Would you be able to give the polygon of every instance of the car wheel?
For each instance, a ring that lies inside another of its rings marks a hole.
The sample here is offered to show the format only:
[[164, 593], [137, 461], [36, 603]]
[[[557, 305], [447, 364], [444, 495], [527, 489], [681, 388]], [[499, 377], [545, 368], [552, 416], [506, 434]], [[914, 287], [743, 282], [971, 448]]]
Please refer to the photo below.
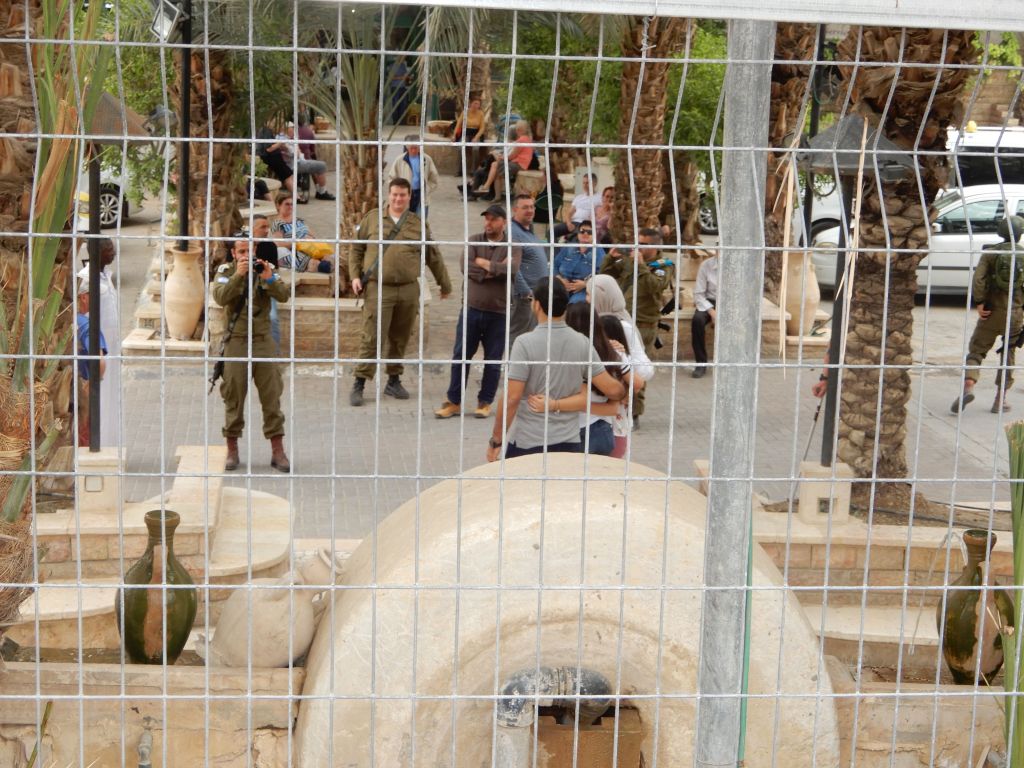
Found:
[[811, 242], [813, 243], [817, 235], [826, 230], [840, 226], [840, 222], [828, 219], [822, 219], [812, 222], [811, 228]]
[[100, 192], [100, 220], [101, 228], [110, 228], [117, 225], [119, 218], [128, 218], [128, 202], [122, 198], [120, 189], [114, 185], [107, 184], [102, 186]]
[[708, 235], [718, 235], [717, 214], [713, 202], [702, 198], [700, 205], [699, 214], [699, 225], [701, 234]]

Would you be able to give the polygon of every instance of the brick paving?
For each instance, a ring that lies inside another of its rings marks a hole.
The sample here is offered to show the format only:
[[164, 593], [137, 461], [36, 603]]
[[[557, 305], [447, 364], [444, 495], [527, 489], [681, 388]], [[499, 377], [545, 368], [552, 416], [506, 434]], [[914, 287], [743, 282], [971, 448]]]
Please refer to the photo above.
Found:
[[[293, 475], [280, 475], [269, 468], [269, 444], [261, 437], [258, 403], [249, 397], [250, 418], [242, 448], [243, 468], [251, 458], [250, 472], [231, 474], [228, 484], [267, 491], [289, 498], [295, 509], [295, 536], [352, 538], [365, 536], [376, 521], [426, 487], [482, 463], [492, 421], [469, 418], [438, 421], [431, 412], [444, 399], [448, 367], [437, 363], [408, 364], [404, 380], [414, 397], [404, 402], [381, 398], [369, 387], [366, 406], [358, 410], [348, 406], [351, 366], [297, 363], [286, 376], [285, 407]], [[937, 500], [1008, 499], [1005, 483], [992, 484], [993, 477], [1005, 477], [1007, 461], [1002, 427], [1009, 419], [988, 413], [991, 377], [979, 387], [978, 401], [959, 423], [947, 410], [958, 385], [952, 369], [935, 366], [916, 372], [908, 426], [908, 452], [922, 492]], [[174, 448], [181, 444], [220, 444], [223, 409], [218, 395], [207, 396], [203, 366], [160, 366], [156, 360], [129, 362], [125, 376], [127, 470], [126, 495], [132, 501], [148, 498], [171, 486], [174, 463]], [[693, 483], [693, 460], [710, 456], [714, 376], [694, 381], [686, 364], [662, 366], [648, 389], [647, 412], [633, 441], [633, 460]], [[755, 489], [773, 498], [783, 498], [804, 449], [816, 403], [808, 392], [818, 373], [804, 370], [797, 395], [797, 372], [768, 366], [760, 372], [755, 438]], [[483, 203], [471, 203], [465, 213], [450, 176], [432, 202], [430, 221], [438, 240], [458, 240], [479, 229]], [[963, 311], [954, 307], [932, 311], [928, 362], [950, 364], [959, 359], [964, 334]], [[461, 290], [449, 301], [438, 301], [436, 285], [430, 284], [434, 299], [429, 306], [429, 340], [423, 352], [427, 361], [450, 357]], [[122, 242], [122, 326], [131, 329], [131, 301], [144, 279], [144, 240]], [[299, 210], [318, 237], [336, 236], [336, 206], [317, 201]], [[452, 279], [459, 285], [461, 248], [443, 248]], [[821, 432], [819, 423], [809, 457], [818, 456]], [[124, 231], [145, 232], [144, 215]], [[480, 375], [476, 368], [470, 386], [470, 400]], [[933, 318], [949, 315], [943, 326]]]

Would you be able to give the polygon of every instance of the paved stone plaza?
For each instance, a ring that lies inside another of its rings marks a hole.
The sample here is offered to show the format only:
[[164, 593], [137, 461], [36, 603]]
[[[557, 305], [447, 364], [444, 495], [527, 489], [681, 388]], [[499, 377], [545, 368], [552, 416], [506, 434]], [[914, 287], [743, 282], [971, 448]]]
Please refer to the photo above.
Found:
[[[461, 298], [460, 246], [448, 245], [441, 248], [457, 291], [450, 301], [439, 301], [434, 283], [428, 312], [429, 334], [421, 366], [412, 361], [403, 377], [412, 394], [412, 400], [379, 399], [368, 384], [366, 405], [358, 410], [347, 405], [352, 365], [297, 364], [285, 374], [286, 439], [294, 473], [287, 477], [270, 470], [270, 444], [262, 438], [258, 403], [250, 396], [246, 434], [242, 442], [243, 469], [227, 482], [232, 485], [268, 491], [290, 499], [295, 507], [295, 536], [353, 538], [364, 536], [378, 520], [423, 488], [483, 462], [492, 422], [468, 418], [439, 421], [433, 415], [447, 388], [448, 367], [440, 362], [450, 356]], [[920, 479], [919, 490], [934, 500], [978, 501], [993, 496], [992, 477], [1005, 477], [1007, 460], [1002, 428], [1010, 419], [987, 412], [993, 390], [991, 373], [984, 375], [977, 401], [959, 422], [947, 409], [959, 385], [955, 371], [974, 321], [954, 301], [915, 310], [915, 360], [926, 364], [915, 373], [907, 436], [911, 471]], [[205, 366], [164, 364], [150, 358], [128, 362], [125, 383], [128, 500], [142, 500], [170, 487], [174, 456], [177, 445], [221, 444], [222, 402], [216, 392], [208, 397]], [[687, 363], [663, 364], [648, 389], [647, 411], [632, 444], [632, 459], [693, 483], [693, 460], [710, 457], [715, 376], [693, 381]], [[754, 489], [774, 499], [786, 495], [807, 441], [816, 402], [808, 391], [818, 375], [816, 350], [799, 378], [794, 367], [785, 372], [773, 361], [759, 373]], [[127, 223], [122, 233], [139, 238], [121, 241], [121, 311], [123, 332], [127, 333], [149, 261], [159, 222], [153, 206], [146, 206]], [[430, 223], [438, 240], [457, 241], [482, 229], [482, 203], [463, 204], [455, 189], [458, 180], [447, 175], [431, 204]], [[337, 237], [337, 203], [313, 202], [298, 209], [317, 237]], [[809, 456], [818, 456], [821, 433], [819, 422]], [[480, 373], [475, 369], [466, 400], [473, 400]], [[1009, 498], [1005, 484], [995, 484], [995, 498]], [[927, 340], [922, 342], [927, 308]]]

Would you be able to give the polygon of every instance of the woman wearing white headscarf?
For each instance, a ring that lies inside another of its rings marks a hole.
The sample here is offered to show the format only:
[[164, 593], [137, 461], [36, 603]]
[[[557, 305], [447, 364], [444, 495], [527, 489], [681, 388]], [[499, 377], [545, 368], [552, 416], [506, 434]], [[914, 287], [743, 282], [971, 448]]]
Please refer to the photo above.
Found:
[[587, 299], [592, 304], [597, 315], [611, 314], [620, 320], [629, 342], [629, 359], [632, 371], [646, 382], [653, 378], [655, 371], [654, 367], [644, 348], [643, 342], [633, 323], [632, 319], [627, 310], [624, 296], [616, 280], [612, 276], [599, 274], [591, 278], [587, 283]]

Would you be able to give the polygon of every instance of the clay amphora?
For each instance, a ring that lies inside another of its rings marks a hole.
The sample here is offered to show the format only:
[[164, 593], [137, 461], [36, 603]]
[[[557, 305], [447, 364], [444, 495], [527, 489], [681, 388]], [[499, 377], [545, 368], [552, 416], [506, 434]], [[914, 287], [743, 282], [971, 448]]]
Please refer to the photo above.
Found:
[[125, 589], [119, 590], [114, 604], [118, 627], [127, 656], [135, 663], [163, 664], [165, 649], [167, 663], [172, 664], [177, 660], [188, 639], [197, 612], [197, 596], [191, 576], [174, 555], [173, 534], [181, 519], [176, 512], [155, 510], [145, 514], [148, 537], [147, 549], [138, 561], [125, 574]]
[[787, 276], [787, 290], [785, 310], [790, 314], [786, 324], [787, 334], [792, 336], [809, 335], [813, 327], [814, 319], [820, 303], [820, 292], [813, 264], [809, 254], [802, 256], [791, 252], [788, 257]]
[[170, 251], [174, 257], [174, 265], [167, 277], [163, 289], [164, 308], [168, 333], [173, 339], [188, 340], [192, 338], [202, 313], [204, 301], [203, 277], [197, 261], [202, 254], [202, 249], [191, 247], [187, 251], [175, 250]]
[[988, 559], [989, 549], [996, 541], [996, 536], [983, 530], [973, 529], [964, 532], [963, 538], [968, 554], [964, 570], [946, 592], [945, 607], [941, 601], [936, 609], [936, 620], [942, 640], [942, 653], [956, 684], [975, 684], [976, 669], [979, 683], [990, 684], [1003, 664], [1001, 629], [1014, 626], [1012, 599], [1005, 591], [992, 585], [986, 590], [981, 589], [985, 582], [983, 564]]

